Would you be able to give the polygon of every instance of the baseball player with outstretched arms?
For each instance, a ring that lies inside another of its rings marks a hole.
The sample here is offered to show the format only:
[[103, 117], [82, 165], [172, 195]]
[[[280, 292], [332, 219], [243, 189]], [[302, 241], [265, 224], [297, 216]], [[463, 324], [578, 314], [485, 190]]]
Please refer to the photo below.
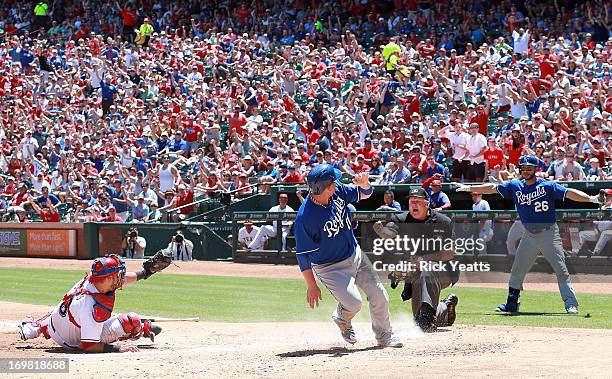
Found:
[[343, 176], [340, 171], [327, 164], [321, 164], [312, 169], [306, 178], [310, 193], [299, 209], [295, 220], [296, 254], [299, 265], [308, 287], [306, 299], [311, 308], [316, 307], [322, 298], [321, 291], [315, 280], [315, 274], [338, 302], [337, 310], [333, 314], [332, 318], [339, 328], [345, 341], [352, 344], [357, 342], [351, 321], [361, 309], [362, 301], [359, 288], [364, 291], [368, 299], [372, 321], [372, 328], [379, 345], [386, 347], [402, 347], [403, 345], [393, 333], [390, 321], [388, 294], [367, 257], [363, 255], [352, 230], [348, 204], [370, 197], [373, 191], [367, 173], [357, 174], [353, 180], [353, 185], [345, 185], [337, 181]]
[[20, 335], [22, 340], [34, 339], [42, 335], [47, 339], [52, 339], [65, 349], [74, 350], [90, 353], [115, 352], [138, 352], [138, 347], [112, 343], [117, 341], [130, 339], [136, 340], [143, 336], [153, 340], [161, 331], [160, 327], [134, 313], [111, 315], [114, 307], [116, 290], [142, 279], [145, 279], [167, 267], [171, 261], [170, 256], [166, 251], [162, 250], [143, 263], [143, 270], [139, 272], [127, 272], [123, 258], [114, 254], [94, 259], [90, 272], [69, 291], [51, 313], [37, 320], [28, 315], [18, 326]]
[[499, 193], [503, 197], [512, 199], [519, 215], [525, 231], [517, 249], [509, 281], [509, 292], [507, 302], [497, 307], [496, 311], [514, 312], [518, 311], [520, 302], [519, 297], [526, 274], [532, 267], [538, 253], [541, 252], [555, 271], [561, 296], [565, 304], [566, 312], [572, 314], [578, 313], [578, 303], [565, 262], [565, 255], [556, 220], [555, 200], [564, 201], [566, 198], [577, 202], [588, 202], [600, 204], [601, 200], [598, 195], [591, 196], [579, 190], [564, 187], [555, 182], [537, 178], [535, 174], [538, 166], [538, 159], [533, 156], [522, 156], [519, 161], [519, 166], [521, 178], [498, 184], [494, 183], [470, 186], [457, 183], [457, 191], [464, 192], [477, 192], [485, 194]]

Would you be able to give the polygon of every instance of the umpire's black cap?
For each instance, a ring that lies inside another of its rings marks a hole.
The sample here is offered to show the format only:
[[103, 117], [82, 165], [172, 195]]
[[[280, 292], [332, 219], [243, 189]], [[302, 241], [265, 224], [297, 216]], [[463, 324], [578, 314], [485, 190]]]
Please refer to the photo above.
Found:
[[421, 187], [416, 187], [418, 188], [414, 188], [410, 189], [408, 198], [409, 197], [419, 197], [429, 200], [429, 195], [425, 189]]

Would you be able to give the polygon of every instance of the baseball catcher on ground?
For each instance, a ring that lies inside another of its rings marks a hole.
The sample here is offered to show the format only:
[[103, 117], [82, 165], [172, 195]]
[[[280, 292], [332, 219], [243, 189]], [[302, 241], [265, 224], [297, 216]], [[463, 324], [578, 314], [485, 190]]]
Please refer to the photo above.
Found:
[[[405, 284], [401, 296], [404, 301], [412, 299], [412, 310], [415, 321], [424, 332], [435, 332], [438, 326], [450, 326], [454, 323], [456, 316], [455, 308], [458, 302], [458, 297], [451, 293], [445, 300], [439, 301], [441, 290], [456, 283], [459, 276], [447, 262], [453, 259], [454, 255], [453, 251], [438, 249], [444, 240], [452, 237], [452, 222], [446, 215], [430, 211], [428, 193], [422, 188], [412, 188], [409, 193], [408, 204], [409, 212], [393, 215], [390, 223], [384, 224], [380, 221], [374, 224], [374, 230], [382, 238], [389, 238], [393, 239], [398, 235], [402, 238], [406, 236], [411, 239], [431, 240], [440, 237], [440, 244], [431, 243], [429, 248], [420, 249], [414, 252], [405, 251], [401, 259], [411, 262], [414, 269], [406, 272], [395, 272], [390, 274], [392, 288], [396, 288], [398, 282], [403, 280]], [[427, 265], [433, 261], [436, 265]]]
[[138, 347], [112, 343], [128, 339], [136, 340], [143, 336], [152, 340], [162, 331], [160, 327], [132, 312], [112, 316], [115, 299], [115, 291], [124, 286], [149, 277], [167, 267], [171, 262], [171, 253], [166, 250], [161, 250], [144, 262], [142, 272], [127, 272], [123, 258], [115, 254], [111, 254], [94, 259], [91, 271], [69, 291], [51, 313], [37, 320], [28, 315], [18, 326], [21, 339], [26, 340], [37, 338], [42, 334], [46, 339], [52, 339], [65, 349], [78, 350], [90, 353], [113, 352], [138, 352]]

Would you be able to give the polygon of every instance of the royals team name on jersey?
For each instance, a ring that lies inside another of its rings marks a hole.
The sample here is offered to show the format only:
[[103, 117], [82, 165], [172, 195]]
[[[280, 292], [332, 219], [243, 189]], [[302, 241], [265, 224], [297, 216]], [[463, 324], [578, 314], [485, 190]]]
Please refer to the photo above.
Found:
[[545, 187], [541, 186], [536, 186], [536, 190], [532, 192], [526, 194], [520, 191], [516, 193], [517, 204], [527, 205], [531, 205], [536, 200], [540, 199], [546, 196], [546, 191]]
[[351, 229], [351, 222], [348, 211], [346, 207], [346, 203], [341, 197], [331, 198], [331, 205], [333, 208], [333, 219], [326, 221], [323, 228], [324, 232], [326, 232], [328, 238], [336, 236], [339, 233], [341, 229], [346, 228]]
[[335, 263], [350, 257], [356, 250], [357, 242], [353, 233], [348, 206], [349, 203], [359, 201], [359, 192], [356, 186], [337, 183], [337, 188], [330, 200], [330, 204], [324, 207], [316, 204], [308, 197], [298, 211], [295, 222], [296, 256], [301, 270], [311, 269], [311, 265]]
[[522, 222], [528, 230], [536, 229], [545, 226], [556, 223], [556, 213], [555, 200], [564, 201], [568, 189], [555, 182], [545, 180], [541, 178], [537, 178], [535, 184], [530, 185], [526, 185], [524, 180], [512, 180], [502, 184], [497, 185], [496, 188], [500, 195], [505, 198], [512, 198]]

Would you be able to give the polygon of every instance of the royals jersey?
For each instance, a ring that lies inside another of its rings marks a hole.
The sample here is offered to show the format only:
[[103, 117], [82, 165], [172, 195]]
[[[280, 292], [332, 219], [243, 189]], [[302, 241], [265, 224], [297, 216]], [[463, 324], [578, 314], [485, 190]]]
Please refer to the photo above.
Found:
[[351, 256], [356, 250], [357, 242], [352, 230], [350, 214], [347, 204], [359, 201], [359, 189], [355, 186], [336, 183], [336, 190], [326, 207], [314, 203], [309, 196], [299, 208], [295, 222], [296, 255], [301, 271], [309, 269], [315, 264], [324, 264], [338, 262]]
[[[104, 322], [97, 322], [94, 318], [94, 308], [95, 302], [93, 297], [89, 295], [81, 294], [75, 296], [69, 306], [70, 313], [80, 328], [70, 321], [67, 310], [61, 302], [55, 307], [51, 314], [48, 326], [48, 330], [52, 338], [61, 345], [71, 348], [79, 348], [82, 342], [96, 343], [101, 341], [101, 338]], [[95, 286], [87, 281], [84, 283], [83, 288], [92, 293], [99, 293]], [[73, 288], [73, 289], [81, 283], [79, 282]]]
[[502, 197], [507, 198], [511, 198], [515, 204], [517, 211], [523, 224], [529, 229], [529, 224], [550, 225], [556, 223], [555, 200], [564, 201], [568, 189], [555, 182], [545, 180], [541, 178], [537, 178], [535, 184], [531, 185], [526, 185], [524, 180], [512, 180], [502, 184], [497, 185], [497, 190]]

